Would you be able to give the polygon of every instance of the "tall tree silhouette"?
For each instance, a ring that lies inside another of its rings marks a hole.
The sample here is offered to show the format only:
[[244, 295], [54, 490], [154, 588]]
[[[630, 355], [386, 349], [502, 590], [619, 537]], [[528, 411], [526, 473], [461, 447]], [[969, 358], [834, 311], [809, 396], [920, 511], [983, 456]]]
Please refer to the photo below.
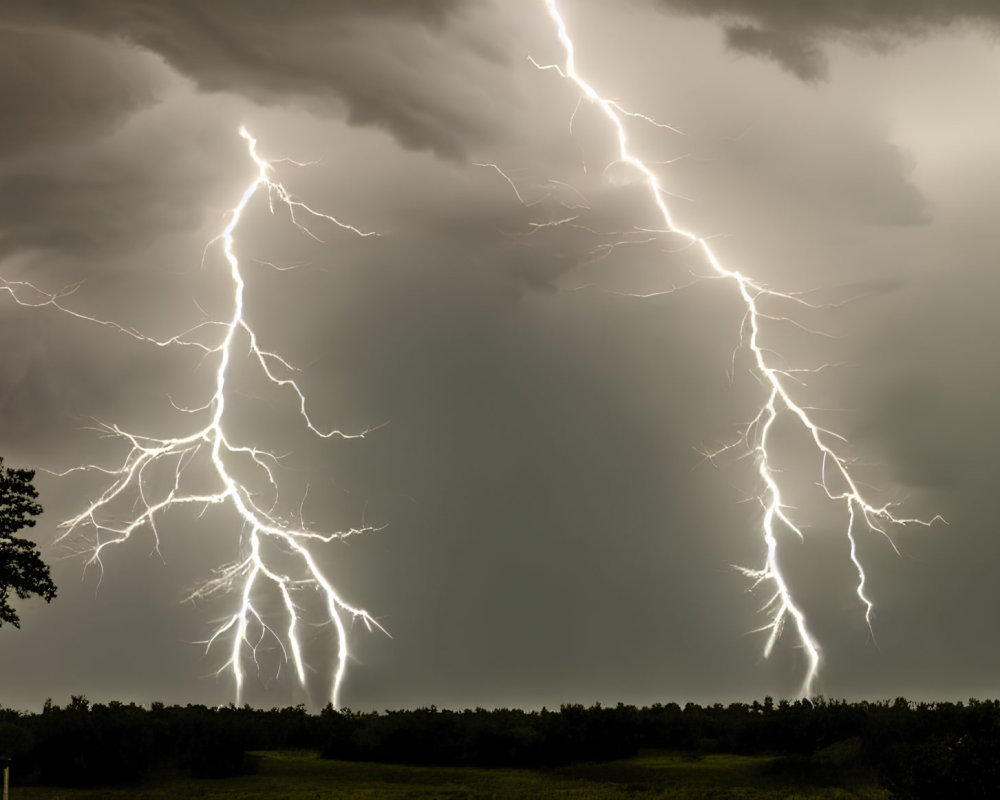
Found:
[[33, 470], [5, 468], [0, 457], [0, 627], [6, 622], [20, 628], [20, 619], [10, 603], [12, 593], [22, 600], [32, 595], [39, 595], [49, 603], [56, 595], [56, 588], [51, 578], [49, 568], [42, 560], [36, 545], [31, 540], [15, 536], [21, 529], [35, 526], [34, 517], [42, 513], [42, 508], [36, 501], [39, 494], [31, 482], [35, 474]]

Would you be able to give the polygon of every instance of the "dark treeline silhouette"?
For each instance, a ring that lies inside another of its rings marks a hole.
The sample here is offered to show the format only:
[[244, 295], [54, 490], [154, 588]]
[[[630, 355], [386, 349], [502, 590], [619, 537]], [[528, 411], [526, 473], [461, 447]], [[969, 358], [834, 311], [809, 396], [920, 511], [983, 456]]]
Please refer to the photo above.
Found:
[[566, 705], [555, 711], [425, 709], [363, 713], [328, 709], [310, 715], [303, 706], [265, 711], [244, 707], [166, 706], [155, 702], [150, 708], [117, 702], [95, 705], [76, 695], [64, 709], [48, 701], [40, 714], [0, 709], [0, 756], [12, 758], [16, 781], [89, 786], [136, 783], [152, 772], [183, 769], [198, 777], [223, 777], [252, 771], [254, 763], [247, 750], [314, 749], [326, 758], [426, 765], [547, 768], [574, 762], [611, 760], [631, 756], [644, 747], [684, 751], [695, 757], [706, 752], [779, 755], [772, 767], [790, 778], [815, 783], [842, 783], [852, 777], [879, 782], [903, 798], [1000, 797], [1000, 701], [971, 701], [967, 703], [857, 702], [815, 700], [699, 705], [656, 704], [650, 707]]

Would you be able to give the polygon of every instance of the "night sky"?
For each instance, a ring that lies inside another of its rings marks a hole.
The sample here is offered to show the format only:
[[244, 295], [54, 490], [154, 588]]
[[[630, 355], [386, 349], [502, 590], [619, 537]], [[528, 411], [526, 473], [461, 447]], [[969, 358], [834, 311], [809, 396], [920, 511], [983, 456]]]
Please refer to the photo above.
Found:
[[[247, 280], [247, 315], [265, 346], [293, 362], [319, 425], [370, 433], [362, 439], [316, 440], [303, 427], [294, 395], [266, 385], [238, 349], [232, 385], [232, 436], [280, 452], [281, 511], [327, 531], [366, 523], [381, 529], [315, 550], [345, 600], [367, 609], [392, 636], [353, 625], [342, 704], [358, 709], [750, 700], [798, 693], [806, 662], [789, 629], [763, 660], [768, 591], [733, 568], [762, 563], [760, 483], [753, 457], [734, 450], [710, 463], [703, 455], [735, 439], [766, 397], [739, 338], [745, 310], [733, 281], [713, 280], [698, 250], [665, 233], [636, 172], [617, 162], [612, 129], [571, 83], [532, 66], [563, 61], [553, 26], [540, 2], [376, 2], [5, 0], [0, 12], [0, 275], [54, 291], [80, 283], [65, 307], [161, 339], [232, 311], [223, 260], [209, 248], [256, 171], [237, 129], [245, 124], [296, 198], [380, 237], [362, 238], [317, 220], [310, 238], [257, 197], [236, 239]], [[817, 455], [790, 422], [776, 426], [774, 456], [804, 541], [781, 529], [782, 566], [824, 655], [817, 690], [830, 697], [958, 699], [996, 695], [999, 538], [996, 529], [999, 297], [1000, 119], [995, 108], [1000, 12], [986, 1], [563, 0], [580, 72], [601, 92], [680, 131], [629, 121], [634, 151], [655, 167], [679, 224], [706, 237], [724, 265], [817, 306], [774, 305], [762, 335], [772, 363], [793, 369], [833, 365], [788, 386], [820, 423], [848, 440], [837, 445], [874, 503], [901, 502], [900, 514], [949, 523], [889, 530], [893, 539], [857, 530], [874, 608], [872, 636], [856, 593], [843, 505], [824, 500]], [[22, 629], [0, 628], [0, 705], [37, 710], [46, 698], [221, 704], [234, 697], [224, 647], [205, 653], [203, 641], [236, 600], [181, 601], [218, 566], [240, 556], [240, 523], [222, 509], [179, 508], [159, 517], [159, 553], [147, 527], [85, 571], [86, 539], [57, 542], [58, 527], [107, 484], [99, 475], [49, 475], [82, 464], [120, 463], [124, 445], [94, 429], [99, 422], [157, 436], [178, 436], [212, 394], [214, 362], [189, 348], [159, 348], [52, 308], [26, 309], [0, 293], [0, 452], [7, 465], [36, 469], [44, 513], [33, 533], [60, 589], [55, 602], [20, 601]], [[259, 706], [326, 703], [332, 654], [328, 631], [310, 617], [304, 636], [311, 683], [302, 690], [269, 643], [242, 699]], [[169, 489], [169, 470], [149, 480]]]

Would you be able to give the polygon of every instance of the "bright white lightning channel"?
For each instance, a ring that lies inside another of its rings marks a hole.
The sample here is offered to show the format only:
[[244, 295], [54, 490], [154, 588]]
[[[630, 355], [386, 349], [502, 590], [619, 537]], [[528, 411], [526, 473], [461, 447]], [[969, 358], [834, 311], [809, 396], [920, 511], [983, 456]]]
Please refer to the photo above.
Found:
[[[760, 301], [768, 297], [810, 306], [802, 298], [772, 290], [749, 277], [722, 264], [705, 238], [676, 224], [665, 199], [666, 193], [653, 169], [630, 150], [624, 117], [628, 117], [673, 130], [642, 114], [624, 110], [618, 103], [599, 94], [577, 70], [573, 43], [555, 0], [544, 0], [566, 57], [562, 64], [542, 65], [531, 61], [539, 69], [552, 70], [575, 85], [584, 98], [599, 110], [616, 133], [618, 148], [617, 160], [635, 170], [663, 222], [663, 233], [680, 237], [690, 245], [698, 247], [715, 276], [733, 284], [745, 307], [744, 344], [751, 353], [755, 371], [768, 396], [738, 441], [708, 455], [712, 457], [737, 446], [746, 446], [754, 453], [763, 490], [759, 497], [764, 512], [760, 530], [765, 550], [764, 563], [758, 568], [736, 567], [751, 580], [753, 588], [768, 584], [774, 589], [764, 609], [769, 621], [760, 631], [768, 634], [763, 653], [769, 657], [787, 621], [791, 619], [798, 642], [806, 654], [807, 664], [800, 692], [804, 697], [813, 695], [821, 658], [820, 646], [810, 630], [802, 608], [796, 601], [780, 565], [777, 529], [782, 525], [803, 539], [801, 527], [788, 514], [778, 470], [774, 467], [772, 432], [775, 422], [782, 416], [792, 416], [808, 435], [821, 460], [820, 483], [829, 498], [843, 502], [847, 515], [845, 530], [850, 558], [857, 576], [856, 593], [871, 631], [873, 603], [865, 593], [867, 576], [856, 549], [855, 529], [859, 522], [872, 532], [883, 535], [892, 543], [886, 527], [912, 524], [929, 525], [941, 519], [937, 517], [929, 521], [895, 516], [891, 504], [875, 506], [863, 495], [845, 457], [834, 447], [843, 438], [816, 423], [803, 405], [797, 402], [788, 387], [792, 371], [773, 366], [768, 358], [769, 350], [761, 341], [763, 321], [771, 318], [761, 310]], [[644, 235], [654, 232], [636, 228]]]
[[[189, 600], [227, 592], [239, 597], [235, 611], [212, 632], [206, 643], [208, 649], [229, 638], [228, 658], [218, 672], [232, 671], [237, 702], [241, 701], [247, 661], [257, 664], [258, 649], [269, 636], [278, 643], [302, 685], [307, 682], [301, 642], [302, 604], [311, 593], [320, 595], [325, 617], [337, 638], [337, 655], [332, 671], [331, 703], [337, 706], [348, 657], [348, 621], [359, 619], [369, 628], [385, 629], [366, 611], [347, 603], [325, 575], [314, 554], [313, 547], [373, 529], [367, 526], [327, 534], [281, 519], [273, 509], [277, 502], [276, 454], [233, 439], [227, 431], [227, 384], [236, 347], [245, 347], [266, 380], [295, 396], [304, 425], [317, 436], [347, 438], [364, 436], [369, 430], [351, 434], [317, 427], [308, 413], [305, 394], [291, 374], [295, 369], [280, 355], [263, 349], [244, 312], [245, 283], [234, 247], [237, 230], [250, 203], [260, 193], [266, 194], [272, 214], [277, 204], [285, 207], [294, 225], [315, 239], [299, 217], [323, 221], [362, 237], [376, 236], [316, 210], [295, 199], [276, 178], [272, 165], [258, 155], [254, 138], [243, 128], [239, 129], [258, 172], [229, 214], [224, 230], [206, 246], [204, 260], [214, 246], [220, 249], [229, 268], [232, 291], [232, 313], [228, 321], [205, 321], [179, 335], [160, 341], [119, 325], [70, 310], [60, 302], [67, 292], [49, 296], [30, 284], [10, 282], [0, 284], [20, 305], [52, 305], [81, 319], [111, 327], [151, 344], [195, 347], [217, 361], [212, 394], [203, 407], [181, 410], [208, 418], [202, 426], [183, 436], [171, 438], [128, 432], [114, 424], [104, 425], [105, 431], [127, 443], [128, 454], [117, 468], [88, 465], [67, 471], [96, 471], [110, 476], [110, 485], [80, 513], [62, 523], [59, 540], [92, 528], [93, 541], [88, 562], [103, 571], [102, 554], [110, 546], [122, 544], [141, 528], [149, 528], [159, 551], [158, 517], [178, 506], [227, 505], [235, 514], [241, 542], [241, 559], [213, 570], [215, 576], [190, 594]], [[274, 501], [269, 510], [236, 473], [250, 468], [270, 485]], [[195, 462], [206, 466], [214, 488], [195, 492], [182, 485], [182, 478]], [[271, 622], [259, 599], [267, 584], [280, 596], [281, 622]], [[172, 471], [171, 488], [157, 493], [152, 478], [153, 468], [161, 464]], [[116, 512], [123, 501], [135, 504], [124, 522]], [[288, 564], [294, 564], [291, 575], [285, 571]]]

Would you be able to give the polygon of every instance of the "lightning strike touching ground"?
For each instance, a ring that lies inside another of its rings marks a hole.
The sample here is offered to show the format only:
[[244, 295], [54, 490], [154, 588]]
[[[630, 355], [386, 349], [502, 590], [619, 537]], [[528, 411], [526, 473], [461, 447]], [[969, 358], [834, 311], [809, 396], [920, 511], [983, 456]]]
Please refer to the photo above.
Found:
[[860, 525], [892, 542], [887, 527], [911, 524], [929, 525], [941, 519], [924, 520], [895, 516], [891, 504], [877, 505], [867, 500], [850, 469], [848, 460], [837, 448], [843, 438], [819, 425], [810, 414], [810, 408], [797, 402], [788, 384], [796, 382], [792, 371], [774, 366], [772, 351], [762, 342], [764, 322], [777, 319], [761, 310], [762, 299], [815, 307], [799, 296], [776, 291], [721, 263], [706, 238], [677, 225], [664, 197], [668, 195], [651, 166], [635, 155], [629, 146], [625, 118], [634, 119], [673, 131], [677, 130], [636, 112], [625, 111], [618, 103], [599, 94], [577, 70], [574, 45], [555, 0], [545, 2], [566, 57], [562, 64], [542, 65], [530, 60], [540, 70], [552, 70], [575, 85], [582, 98], [597, 108], [615, 132], [617, 140], [617, 162], [632, 169], [644, 185], [664, 225], [660, 234], [679, 238], [699, 249], [713, 276], [731, 283], [741, 298], [745, 311], [742, 343], [752, 356], [754, 371], [765, 390], [766, 399], [738, 440], [707, 456], [711, 458], [736, 447], [745, 447], [754, 455], [763, 490], [758, 498], [764, 510], [760, 531], [765, 553], [762, 566], [754, 568], [738, 567], [752, 582], [752, 588], [769, 585], [772, 591], [765, 608], [769, 620], [760, 631], [767, 633], [764, 655], [769, 657], [787, 621], [791, 620], [797, 639], [807, 658], [801, 689], [803, 697], [814, 694], [822, 652], [782, 570], [777, 532], [782, 526], [803, 539], [802, 525], [791, 518], [774, 455], [773, 428], [780, 417], [792, 417], [808, 436], [821, 461], [820, 485], [831, 500], [842, 501], [847, 516], [845, 535], [857, 581], [855, 590], [871, 631], [873, 603], [866, 593], [867, 575], [856, 549], [856, 527]]
[[[240, 559], [214, 570], [214, 577], [191, 593], [190, 600], [231, 592], [239, 598], [236, 608], [209, 636], [206, 649], [229, 638], [228, 658], [218, 672], [232, 671], [237, 704], [242, 696], [247, 661], [257, 664], [258, 649], [269, 637], [277, 642], [302, 685], [307, 681], [301, 638], [302, 604], [318, 593], [327, 625], [336, 633], [337, 653], [332, 672], [331, 702], [336, 706], [348, 659], [347, 621], [361, 619], [368, 628], [383, 628], [369, 613], [346, 602], [325, 575], [312, 548], [373, 529], [368, 526], [327, 534], [310, 529], [303, 521], [289, 523], [276, 513], [278, 454], [233, 439], [227, 429], [227, 384], [236, 348], [244, 347], [266, 381], [294, 395], [305, 426], [318, 437], [358, 438], [369, 432], [349, 433], [318, 428], [308, 412], [305, 394], [291, 374], [295, 369], [279, 354], [263, 349], [244, 312], [245, 283], [235, 249], [235, 236], [248, 206], [259, 193], [266, 194], [271, 212], [283, 205], [294, 225], [307, 235], [317, 238], [302, 222], [303, 217], [329, 223], [358, 236], [375, 236], [297, 201], [274, 176], [273, 166], [258, 155], [254, 138], [243, 128], [239, 129], [257, 173], [243, 191], [223, 230], [204, 248], [203, 264], [216, 247], [228, 263], [233, 311], [228, 321], [206, 321], [163, 342], [124, 327], [69, 310], [61, 302], [68, 292], [50, 296], [28, 284], [0, 283], [21, 305], [53, 305], [77, 317], [114, 328], [151, 344], [195, 347], [204, 351], [206, 359], [215, 359], [214, 386], [206, 403], [198, 409], [178, 409], [206, 419], [186, 435], [174, 437], [132, 433], [110, 423], [103, 430], [124, 442], [128, 451], [123, 461], [116, 467], [86, 465], [66, 472], [95, 471], [110, 476], [110, 485], [80, 513], [62, 523], [60, 541], [88, 530], [92, 536], [87, 563], [103, 572], [102, 555], [109, 547], [127, 542], [138, 529], [149, 528], [159, 552], [158, 517], [179, 506], [229, 506], [240, 530]], [[280, 599], [280, 628], [257, 600], [267, 585]], [[250, 472], [266, 483], [272, 496], [269, 508], [239, 475]], [[203, 469], [214, 487], [200, 490], [189, 489], [184, 474]], [[151, 474], [157, 466], [169, 470], [168, 488], [158, 490]], [[120, 507], [131, 504], [122, 521]]]

